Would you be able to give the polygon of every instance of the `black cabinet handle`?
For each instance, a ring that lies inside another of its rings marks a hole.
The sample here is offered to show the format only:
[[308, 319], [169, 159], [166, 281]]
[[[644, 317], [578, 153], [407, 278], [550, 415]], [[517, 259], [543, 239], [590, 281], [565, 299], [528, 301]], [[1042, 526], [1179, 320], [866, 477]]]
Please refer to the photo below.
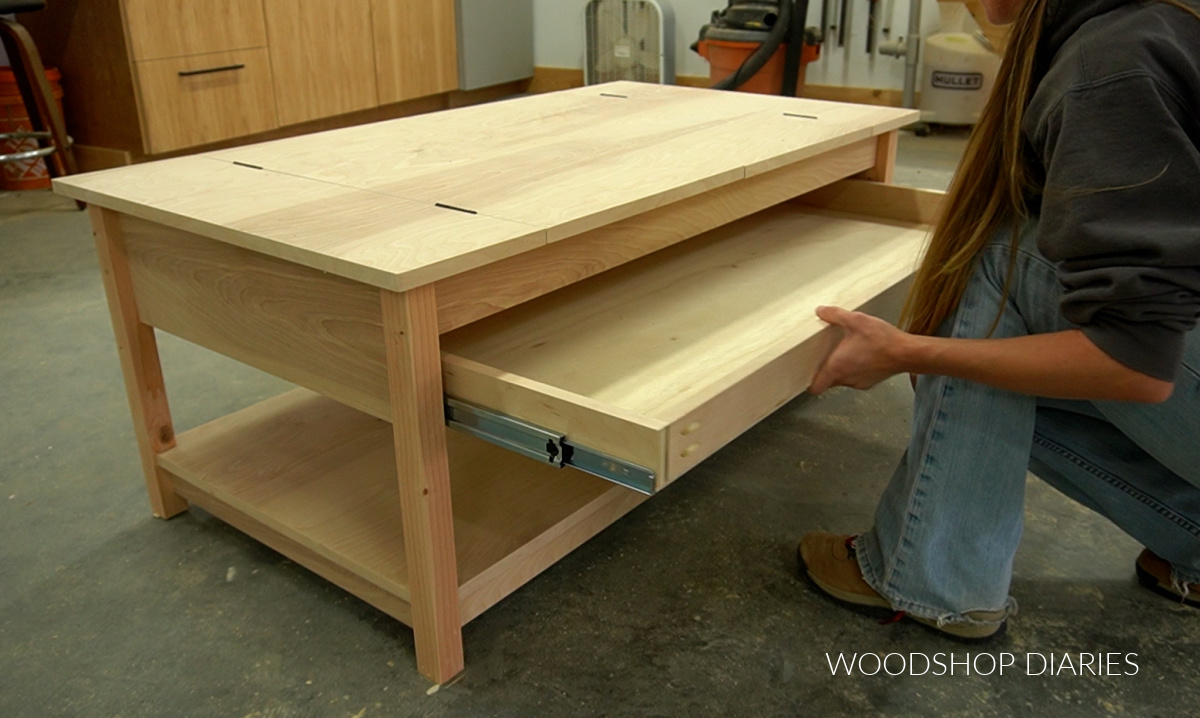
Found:
[[179, 77], [184, 77], [205, 74], [220, 72], [237, 70], [245, 68], [245, 64], [237, 64], [233, 65], [230, 65], [191, 71], [182, 71], [178, 72]]

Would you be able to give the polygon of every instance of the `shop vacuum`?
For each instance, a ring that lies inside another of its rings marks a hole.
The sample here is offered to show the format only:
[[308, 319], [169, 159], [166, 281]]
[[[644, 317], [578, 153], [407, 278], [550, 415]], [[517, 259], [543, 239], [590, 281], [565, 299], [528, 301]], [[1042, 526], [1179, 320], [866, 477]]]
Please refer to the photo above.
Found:
[[712, 21], [701, 28], [699, 38], [690, 48], [709, 61], [714, 88], [796, 96], [802, 91], [804, 66], [819, 57], [821, 37], [819, 29], [804, 27], [808, 11], [808, 0], [779, 0], [775, 2], [731, 0], [725, 9], [713, 12]]

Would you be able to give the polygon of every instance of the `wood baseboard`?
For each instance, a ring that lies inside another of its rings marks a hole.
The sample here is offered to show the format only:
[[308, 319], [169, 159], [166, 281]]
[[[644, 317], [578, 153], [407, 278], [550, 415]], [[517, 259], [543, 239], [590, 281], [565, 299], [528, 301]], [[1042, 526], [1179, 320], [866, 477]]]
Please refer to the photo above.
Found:
[[[814, 99], [862, 104], [898, 107], [903, 107], [903, 92], [899, 90], [879, 88], [850, 87], [831, 85], [805, 85], [804, 96]], [[919, 104], [920, 92], [915, 94], [915, 103]]]
[[87, 145], [77, 144], [72, 147], [75, 156], [77, 165], [80, 172], [88, 172], [114, 168], [133, 164], [133, 158], [128, 151], [117, 149]]
[[[890, 89], [805, 84], [804, 97], [823, 100], [898, 107], [902, 106], [903, 91]], [[583, 70], [568, 68], [536, 67], [534, 76], [530, 82], [527, 91], [532, 94], [582, 87], [584, 83]], [[700, 87], [709, 87], [711, 83], [710, 78], [703, 76], [680, 75], [676, 77], [676, 84], [681, 86]]]
[[575, 88], [584, 86], [584, 77], [582, 69], [543, 67], [535, 67], [534, 74], [528, 88], [529, 94], [538, 94]]

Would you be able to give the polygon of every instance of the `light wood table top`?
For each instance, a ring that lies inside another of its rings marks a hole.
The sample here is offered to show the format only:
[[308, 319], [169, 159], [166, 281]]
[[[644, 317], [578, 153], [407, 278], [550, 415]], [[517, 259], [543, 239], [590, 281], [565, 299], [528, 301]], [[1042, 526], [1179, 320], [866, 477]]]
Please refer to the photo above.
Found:
[[56, 190], [67, 196], [386, 289], [399, 291], [438, 280], [892, 130], [915, 119], [911, 110], [627, 82], [620, 82], [395, 120], [54, 180]]

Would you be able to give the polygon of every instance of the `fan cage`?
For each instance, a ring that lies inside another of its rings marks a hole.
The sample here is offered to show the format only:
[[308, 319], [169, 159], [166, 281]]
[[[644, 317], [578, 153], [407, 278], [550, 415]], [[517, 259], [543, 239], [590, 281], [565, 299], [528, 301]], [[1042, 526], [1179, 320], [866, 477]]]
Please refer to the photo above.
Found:
[[670, 8], [659, 0], [591, 0], [586, 7], [586, 33], [585, 82], [589, 85], [621, 80], [626, 80], [662, 84], [674, 84], [673, 14]]

